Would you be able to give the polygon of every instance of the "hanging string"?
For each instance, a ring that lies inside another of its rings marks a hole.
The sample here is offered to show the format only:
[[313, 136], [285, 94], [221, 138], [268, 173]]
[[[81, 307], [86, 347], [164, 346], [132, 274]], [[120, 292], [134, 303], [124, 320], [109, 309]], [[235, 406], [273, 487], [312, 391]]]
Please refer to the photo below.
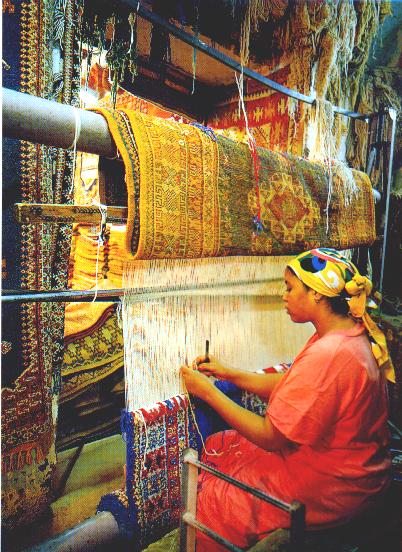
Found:
[[309, 159], [320, 162], [325, 168], [327, 173], [328, 185], [327, 201], [325, 210], [326, 216], [326, 233], [329, 234], [329, 209], [332, 196], [333, 186], [332, 164], [335, 154], [335, 146], [332, 131], [334, 120], [334, 114], [333, 105], [328, 101], [323, 98], [317, 98], [314, 103], [314, 113], [313, 126], [314, 139], [312, 148], [310, 150]]
[[101, 215], [101, 219], [99, 231], [97, 238], [97, 254], [96, 259], [95, 282], [95, 292], [94, 297], [91, 303], [95, 302], [97, 298], [98, 288], [98, 280], [100, 247], [104, 245], [104, 239], [106, 227], [107, 211], [107, 206], [100, 203], [93, 199], [91, 204], [98, 206]]
[[79, 139], [81, 131], [82, 122], [81, 121], [81, 117], [79, 109], [72, 107], [74, 117], [75, 129], [74, 134], [74, 138], [72, 144], [66, 149], [70, 150], [73, 149], [73, 158], [72, 173], [71, 184], [69, 192], [70, 195], [73, 194], [74, 189], [75, 173], [77, 153], [77, 143]]
[[211, 456], [219, 456], [223, 454], [223, 452], [219, 453], [212, 449], [210, 453], [206, 448], [206, 445], [201, 431], [198, 425], [194, 409], [194, 407], [191, 401], [191, 398], [186, 388], [184, 394], [187, 399], [189, 410], [191, 414], [195, 428], [200, 438], [202, 445], [202, 449], [206, 455]]
[[352, 202], [359, 189], [356, 184], [352, 170], [342, 162], [336, 159], [336, 145], [333, 133], [334, 119], [334, 109], [332, 103], [322, 98], [316, 98], [314, 105], [314, 116], [312, 122], [312, 143], [310, 148], [309, 159], [320, 163], [326, 168], [328, 183], [328, 192], [325, 212], [326, 214], [326, 232], [329, 233], [329, 210], [335, 185], [342, 194], [345, 206], [349, 206]]
[[[193, 95], [195, 91], [196, 73], [197, 51], [198, 50], [194, 47], [193, 46], [192, 65], [192, 90], [191, 95]], [[200, 0], [197, 0], [194, 5], [195, 13], [195, 26], [194, 30], [195, 34], [195, 37], [198, 41], [199, 37], [199, 4]]]
[[243, 86], [243, 76], [244, 78], [243, 67], [239, 79], [236, 72], [235, 74], [236, 84], [237, 84], [239, 93], [239, 112], [241, 108], [244, 117], [247, 140], [248, 146], [250, 150], [253, 162], [255, 182], [256, 210], [256, 214], [253, 218], [254, 231], [254, 235], [257, 236], [264, 230], [264, 227], [261, 218], [261, 212], [260, 189], [259, 183], [260, 163], [256, 142], [250, 130], [248, 120], [244, 99]]
[[133, 79], [138, 75], [137, 60], [137, 20], [138, 4], [137, 7], [137, 12], [130, 13], [128, 20], [130, 27], [130, 42], [129, 49], [127, 53], [128, 61], [129, 59], [128, 65], [131, 75]]
[[[192, 61], [192, 88], [191, 95], [193, 95], [195, 91], [196, 73], [197, 52], [197, 50], [194, 46], [193, 50]], [[195, 33], [195, 37], [198, 41], [199, 36], [199, 32]]]

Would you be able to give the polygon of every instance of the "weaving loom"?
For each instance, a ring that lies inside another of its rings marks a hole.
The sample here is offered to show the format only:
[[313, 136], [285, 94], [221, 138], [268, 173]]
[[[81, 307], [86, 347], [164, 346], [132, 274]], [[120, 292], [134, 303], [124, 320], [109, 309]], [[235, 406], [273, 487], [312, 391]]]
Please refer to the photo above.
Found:
[[[202, 3], [184, 2], [181, 25], [192, 25], [195, 42], [181, 43], [182, 36], [172, 31], [172, 59], [167, 28], [151, 21], [155, 15], [171, 20], [167, 2], [154, 2], [150, 14], [139, 1], [127, 22], [125, 1], [113, 3], [112, 17], [101, 12], [109, 3], [37, 0], [27, 4], [19, 0], [5, 3], [2, 11], [21, 16], [21, 89], [42, 97], [58, 97], [65, 105], [52, 140], [40, 138], [49, 150], [25, 142], [21, 146], [22, 201], [37, 202], [38, 222], [62, 224], [61, 210], [47, 216], [45, 204], [75, 202], [64, 221], [97, 224], [97, 217], [81, 219], [89, 200], [97, 201], [102, 219], [99, 237], [109, 238], [102, 244], [93, 225], [71, 244], [76, 262], [74, 279], [69, 278], [72, 302], [89, 291], [110, 301], [124, 294], [120, 311], [112, 303], [68, 304], [65, 317], [59, 290], [65, 287], [70, 227], [27, 226], [7, 245], [7, 258], [16, 244], [22, 274], [17, 286], [38, 293], [38, 305], [25, 304], [10, 325], [17, 325], [2, 349], [12, 367], [3, 391], [5, 498], [5, 525], [12, 527], [36, 518], [49, 502], [51, 478], [55, 465], [55, 427], [58, 406], [68, 433], [70, 423], [64, 409], [70, 399], [85, 402], [82, 391], [107, 378], [120, 379], [124, 360], [126, 409], [122, 417], [122, 431], [127, 443], [126, 489], [103, 499], [99, 509], [120, 509], [120, 523], [139, 549], [179, 523], [181, 498], [180, 479], [183, 448], [190, 445], [200, 450], [208, 433], [223, 428], [199, 400], [190, 400], [180, 380], [178, 368], [204, 352], [205, 340], [211, 342], [211, 353], [228, 364], [254, 371], [292, 359], [312, 332], [312, 326], [293, 327], [282, 307], [283, 271], [289, 255], [321, 245], [344, 249], [371, 244], [375, 238], [374, 202], [369, 177], [335, 161], [346, 140], [348, 125], [336, 112], [361, 120], [365, 134], [368, 119], [353, 111], [364, 59], [384, 7], [372, 0], [360, 8], [350, 3], [224, 2], [226, 11], [241, 6], [240, 48], [241, 86], [237, 80], [238, 62], [227, 65], [236, 71], [237, 89], [228, 73], [223, 80], [218, 62], [213, 75], [203, 53], [196, 66], [196, 48], [214, 50], [205, 44]], [[87, 167], [97, 171], [93, 154], [100, 154], [104, 184], [108, 164], [113, 182], [97, 196], [97, 181], [90, 174], [72, 194], [69, 174], [81, 145], [91, 154]], [[94, 114], [69, 108], [76, 101], [78, 80], [93, 92], [93, 80], [103, 89]], [[220, 382], [216, 383], [237, 402], [263, 415], [264, 404]], [[263, 41], [267, 53], [258, 79], [247, 73], [250, 60], [260, 62], [252, 45]], [[319, 105], [328, 107], [331, 117], [325, 129], [313, 124]], [[101, 116], [108, 122], [91, 135], [84, 115]], [[106, 221], [128, 224], [112, 240]], [[237, 36], [228, 24], [226, 47], [232, 56]], [[119, 86], [157, 102], [157, 106], [119, 90]], [[85, 58], [86, 69], [73, 84], [73, 72]], [[39, 298], [41, 290], [58, 294], [57, 299]], [[315, 157], [310, 135], [322, 143]], [[19, 139], [32, 140], [29, 123]], [[265, 27], [265, 39], [257, 39], [258, 23]], [[179, 113], [169, 120], [161, 105]], [[14, 346], [15, 333], [21, 333], [21, 351]], [[198, 123], [182, 124], [192, 119], [217, 128], [216, 132]], [[57, 67], [60, 53], [62, 74], [49, 76]], [[362, 169], [366, 166], [363, 148], [361, 162], [352, 166]], [[127, 192], [119, 183], [125, 169]], [[114, 161], [115, 145], [124, 164]], [[61, 344], [65, 321], [64, 362]], [[42, 125], [52, 133], [53, 122]], [[206, 39], [215, 42], [214, 30]], [[50, 22], [48, 10], [56, 9]]]
[[[177, 368], [200, 353], [201, 344], [210, 338], [215, 353], [236, 365], [257, 369], [271, 362], [290, 361], [304, 340], [296, 340], [290, 351], [274, 354], [285, 333], [278, 302], [273, 301], [269, 307], [257, 297], [281, 296], [284, 262], [256, 256], [293, 253], [310, 247], [330, 244], [339, 248], [372, 242], [375, 237], [373, 199], [369, 180], [363, 173], [352, 171], [356, 190], [352, 203], [346, 199], [342, 174], [334, 171], [331, 201], [327, 210], [329, 184], [325, 167], [290, 155], [274, 153], [258, 148], [258, 184], [253, 157], [247, 146], [223, 137], [216, 137], [193, 126], [124, 109], [118, 110], [99, 109], [106, 119], [125, 165], [128, 200], [128, 217], [125, 246], [133, 260], [126, 263], [122, 287], [127, 290], [123, 303], [123, 320], [128, 408], [133, 409], [171, 397], [182, 391], [178, 382]], [[259, 352], [257, 358], [250, 360], [248, 348], [252, 342]], [[236, 343], [236, 353], [225, 332], [226, 327], [231, 329], [232, 343]], [[160, 393], [145, 395], [149, 390], [157, 387], [160, 378]], [[142, 389], [136, 388], [135, 379], [145, 383]], [[256, 229], [255, 222], [257, 210], [261, 225]], [[279, 331], [277, 339], [270, 339], [274, 331]], [[171, 296], [157, 298], [155, 292]], [[354, 228], [353, 234], [348, 231], [352, 224]], [[278, 321], [271, 315], [277, 313]]]
[[[126, 244], [130, 256], [124, 267], [122, 313], [125, 357], [126, 411], [121, 420], [127, 446], [126, 492], [105, 496], [98, 510], [110, 509], [142, 547], [178, 524], [181, 500], [180, 481], [182, 452], [186, 446], [202, 445], [177, 369], [202, 353], [205, 341], [210, 340], [212, 353], [230, 365], [253, 371], [292, 360], [312, 332], [312, 328], [304, 325], [296, 331], [282, 308], [283, 273], [287, 258], [272, 255], [293, 253], [303, 248], [331, 243], [344, 248], [373, 241], [373, 202], [370, 183], [364, 174], [352, 171], [357, 191], [352, 205], [346, 198], [341, 173], [335, 173], [330, 208], [326, 214], [329, 186], [325, 168], [296, 157], [258, 149], [262, 231], [256, 231], [253, 221], [257, 203], [253, 160], [247, 146], [218, 135], [215, 140], [198, 128], [125, 110], [100, 110], [107, 120], [125, 165], [129, 209]], [[347, 229], [354, 223], [356, 232], [352, 236]], [[330, 231], [326, 232], [327, 213]]]
[[[226, 424], [208, 407], [201, 401], [195, 400], [191, 409], [187, 398], [183, 395], [178, 395], [166, 400], [158, 402], [147, 408], [141, 408], [134, 412], [125, 412], [122, 416], [122, 433], [126, 441], [127, 458], [126, 481], [126, 489], [103, 496], [97, 512], [108, 511], [113, 514], [123, 534], [132, 539], [132, 550], [140, 550], [179, 524], [182, 505], [181, 481], [183, 450], [190, 446], [201, 451], [204, 441], [210, 434], [227, 428]], [[267, 405], [256, 396], [242, 391], [233, 384], [221, 381], [216, 383], [217, 387], [238, 404], [262, 416]], [[283, 365], [275, 368], [280, 371], [286, 370], [287, 366]]]

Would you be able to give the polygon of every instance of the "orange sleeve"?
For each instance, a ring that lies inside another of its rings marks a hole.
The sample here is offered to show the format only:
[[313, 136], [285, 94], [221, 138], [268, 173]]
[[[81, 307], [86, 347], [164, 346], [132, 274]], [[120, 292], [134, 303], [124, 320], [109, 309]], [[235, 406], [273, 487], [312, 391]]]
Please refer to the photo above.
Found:
[[339, 341], [328, 349], [318, 345], [312, 347], [297, 359], [272, 397], [266, 412], [271, 422], [279, 431], [291, 441], [301, 444], [313, 445], [326, 435], [339, 416], [339, 410], [345, 378], [338, 376], [345, 369], [350, 361], [350, 352], [342, 350]]

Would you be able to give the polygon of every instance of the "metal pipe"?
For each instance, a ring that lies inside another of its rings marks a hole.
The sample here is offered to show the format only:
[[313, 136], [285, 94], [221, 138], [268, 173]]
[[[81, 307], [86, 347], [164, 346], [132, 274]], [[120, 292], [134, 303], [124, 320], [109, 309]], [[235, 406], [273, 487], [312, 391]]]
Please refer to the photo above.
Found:
[[77, 143], [77, 150], [113, 158], [116, 154], [117, 149], [104, 117], [97, 113], [37, 97], [27, 94], [3, 88], [3, 136], [10, 138], [17, 138], [42, 144], [67, 149], [73, 144], [76, 128], [76, 115], [81, 120], [81, 128]]
[[206, 534], [215, 541], [222, 545], [227, 549], [233, 552], [241, 552], [245, 549], [238, 547], [214, 531], [208, 527], [197, 520], [194, 515], [189, 512], [185, 512], [182, 517], [183, 522]]
[[90, 302], [94, 300], [98, 302], [117, 302], [124, 293], [124, 289], [112, 289], [108, 290], [74, 290], [52, 291], [35, 291], [27, 290], [25, 293], [24, 290], [2, 290], [1, 301], [3, 303], [13, 303], [44, 302]]
[[[126, 290], [121, 288], [116, 289], [103, 290], [74, 290], [52, 291], [40, 291], [2, 290], [1, 303], [32, 302], [92, 302], [93, 300], [103, 302], [117, 302], [124, 294]], [[196, 286], [175, 286], [156, 288], [145, 288], [131, 295], [131, 299], [139, 302], [155, 298], [159, 298], [192, 292], [197, 292], [208, 291], [214, 289], [230, 289], [245, 286], [251, 287], [257, 285], [282, 282], [282, 278], [274, 278], [270, 279], [257, 279], [252, 281], [242, 280], [231, 282], [226, 282], [211, 284], [210, 283], [200, 284]]]
[[187, 456], [184, 461], [212, 474], [219, 478], [224, 480], [262, 500], [271, 504], [287, 512], [291, 512], [295, 509], [292, 505], [274, 497], [264, 492], [254, 488], [212, 467], [197, 460], [190, 456]]
[[25, 552], [81, 552], [101, 550], [105, 550], [105, 545], [111, 546], [124, 541], [124, 538], [113, 515], [109, 512], [101, 512], [95, 516], [88, 519], [76, 526], [59, 535], [31, 548], [25, 550]]
[[[213, 48], [193, 35], [186, 32], [165, 20], [156, 14], [144, 8], [138, 0], [120, 0], [121, 4], [129, 6], [129, 8], [137, 12], [137, 14], [148, 21], [165, 29], [174, 36], [227, 66], [239, 72], [243, 71], [244, 75], [267, 86], [268, 87], [288, 96], [311, 105], [315, 102], [315, 97], [306, 95], [288, 88], [246, 67], [242, 67], [241, 64], [230, 57]], [[334, 112], [340, 114], [356, 119], [362, 119], [367, 121], [369, 117], [337, 106], [333, 106]]]

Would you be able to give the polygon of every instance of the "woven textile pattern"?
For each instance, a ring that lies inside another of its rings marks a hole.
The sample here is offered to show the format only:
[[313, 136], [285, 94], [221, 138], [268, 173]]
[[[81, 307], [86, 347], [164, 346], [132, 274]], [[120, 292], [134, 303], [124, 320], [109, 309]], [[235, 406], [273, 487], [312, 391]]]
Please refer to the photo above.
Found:
[[[2, 359], [3, 378], [2, 383], [2, 515], [3, 527], [12, 529], [35, 519], [49, 504], [52, 474], [55, 466], [55, 427], [63, 345], [64, 305], [46, 302], [4, 306], [2, 314], [3, 337], [10, 338], [11, 347]], [[3, 167], [7, 189], [3, 196], [3, 257], [7, 270], [3, 286], [10, 289], [45, 289], [65, 288], [67, 280], [67, 266], [71, 230], [67, 225], [57, 228], [46, 225], [16, 225], [11, 213], [14, 202], [60, 202], [66, 198], [71, 182], [71, 153], [59, 152], [36, 144], [6, 140], [3, 152]], [[3, 5], [4, 32], [3, 37], [3, 56], [10, 68], [3, 72], [3, 82], [6, 87], [41, 97], [53, 97], [54, 74], [52, 66], [53, 30], [53, 16], [60, 3], [41, 0], [26, 2], [18, 0]], [[57, 99], [69, 103], [75, 95], [75, 85], [73, 61], [74, 45], [74, 0], [67, 0], [60, 15], [61, 33], [60, 37], [63, 62], [63, 79]]]
[[[287, 151], [298, 155], [302, 155], [305, 124], [305, 116], [306, 106], [301, 102], [294, 102], [278, 92], [250, 79], [246, 79], [244, 85], [244, 102], [247, 114], [249, 127], [256, 141], [257, 145], [273, 151]], [[239, 104], [238, 91], [236, 90], [231, 98], [221, 103], [207, 121], [213, 128], [220, 129], [223, 135], [239, 141], [245, 141], [245, 125], [244, 116], [239, 113]], [[278, 83], [294, 89], [300, 89], [292, 72], [296, 70], [288, 60], [275, 60], [281, 67], [269, 73], [268, 77]]]
[[64, 402], [79, 393], [89, 385], [99, 381], [123, 366], [123, 337], [121, 329], [118, 324], [115, 308], [111, 306], [102, 316], [95, 325], [80, 333], [66, 339], [66, 344], [62, 368], [63, 386], [58, 402]]
[[[182, 501], [181, 486], [182, 452], [187, 446], [198, 450], [202, 445], [193, 421], [192, 410], [195, 414], [199, 428], [204, 438], [212, 431], [225, 428], [203, 401], [195, 401], [191, 411], [187, 398], [183, 395], [178, 395], [170, 399], [157, 403], [152, 408], [142, 408], [134, 412], [124, 412], [122, 418], [122, 432], [127, 444], [126, 491], [103, 496], [98, 511], [108, 510], [114, 514], [119, 524], [125, 525], [124, 530], [130, 532], [134, 531], [136, 539], [140, 536], [140, 542], [135, 542], [139, 550], [179, 525]], [[266, 406], [256, 395], [243, 392], [228, 382], [217, 382], [217, 386], [239, 404], [260, 415], [264, 415]], [[127, 508], [127, 515], [123, 514]], [[231, 387], [236, 389], [235, 393]]]
[[289, 154], [276, 153], [258, 148], [260, 168], [259, 182], [262, 230], [255, 234], [253, 220], [257, 213], [257, 198], [252, 156], [247, 146], [221, 136], [215, 141], [195, 127], [126, 110], [113, 113], [107, 110], [99, 110], [105, 117], [125, 163], [129, 213], [126, 246], [136, 259], [171, 258], [192, 258], [237, 255], [268, 255], [291, 254], [315, 247], [328, 246], [343, 249], [371, 243], [375, 239], [374, 220], [374, 206], [370, 183], [366, 175], [353, 171], [358, 192], [351, 204], [344, 200], [341, 179], [335, 175], [331, 201], [328, 213], [329, 229], [327, 233], [327, 201], [329, 181], [324, 167]]
[[191, 420], [187, 402], [184, 396], [180, 395], [157, 404], [152, 408], [139, 410], [133, 413], [126, 412], [123, 421], [123, 431], [127, 440], [127, 493], [130, 511], [137, 521], [143, 546], [155, 539], [155, 537], [165, 533], [169, 528], [178, 527], [181, 510], [181, 481], [180, 483], [183, 450], [189, 446], [196, 448], [195, 434]]

